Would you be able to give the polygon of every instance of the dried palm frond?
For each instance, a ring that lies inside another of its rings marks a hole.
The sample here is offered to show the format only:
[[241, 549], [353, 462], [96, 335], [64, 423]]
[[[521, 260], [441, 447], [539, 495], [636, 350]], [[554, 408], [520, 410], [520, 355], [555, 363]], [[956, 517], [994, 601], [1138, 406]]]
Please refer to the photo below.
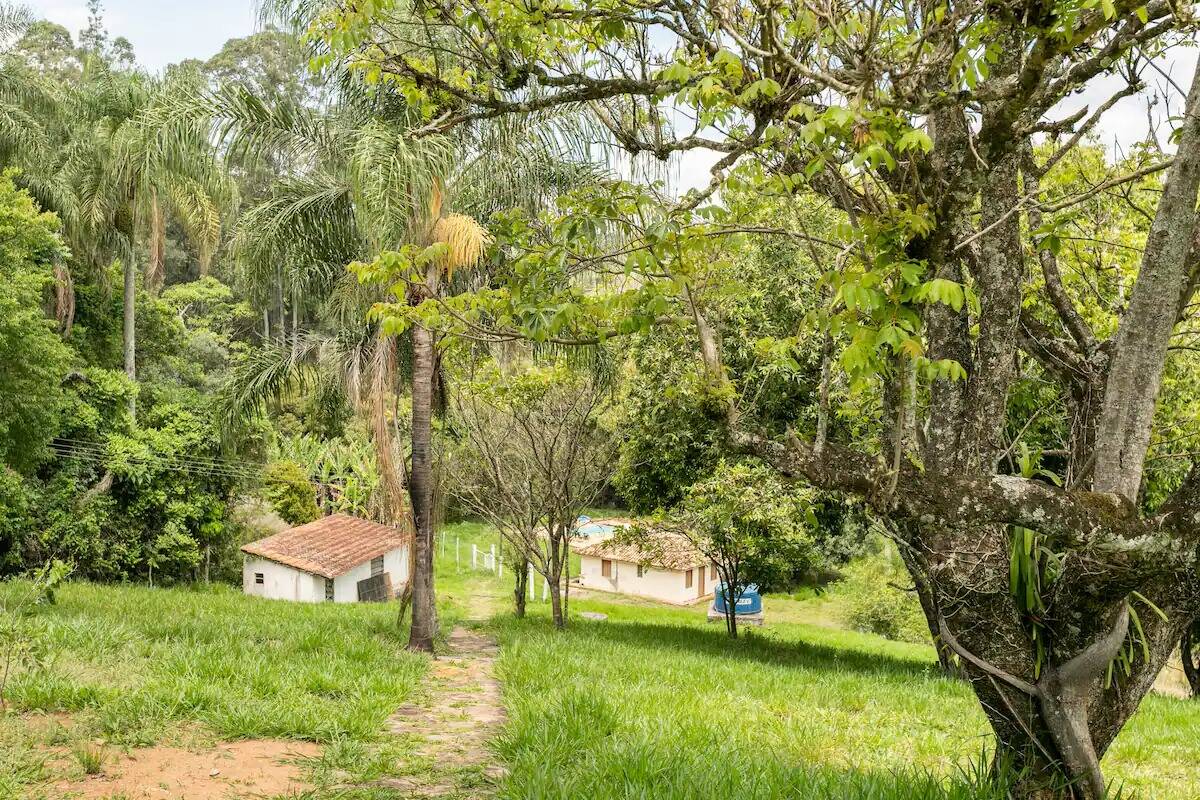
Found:
[[152, 188], [150, 193], [151, 197], [150, 206], [149, 257], [146, 270], [146, 288], [152, 296], [157, 295], [165, 281], [165, 221], [156, 190]]
[[476, 264], [482, 257], [487, 246], [492, 240], [490, 233], [472, 217], [459, 214], [451, 214], [438, 219], [433, 228], [432, 238], [435, 243], [444, 243], [448, 249], [442, 260], [441, 265], [448, 277], [452, 276], [454, 270]]
[[75, 311], [75, 295], [73, 278], [68, 267], [60, 263], [54, 265], [55, 293], [55, 303], [54, 312], [61, 334], [65, 337], [69, 337], [71, 333]]

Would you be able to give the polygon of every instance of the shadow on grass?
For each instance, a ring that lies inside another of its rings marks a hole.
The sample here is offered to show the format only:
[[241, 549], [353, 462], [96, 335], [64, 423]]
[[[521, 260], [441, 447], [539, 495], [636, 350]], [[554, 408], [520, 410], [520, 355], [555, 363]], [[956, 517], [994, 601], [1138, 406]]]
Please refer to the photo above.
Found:
[[[565, 633], [554, 634], [589, 638], [610, 644], [663, 651], [685, 651], [693, 654], [779, 666], [825, 671], [851, 671], [906, 680], [946, 680], [938, 671], [934, 660], [911, 659], [880, 652], [867, 652], [849, 647], [844, 648], [817, 643], [764, 637], [752, 631], [736, 640], [731, 640], [721, 626], [710, 630], [689, 625], [619, 621], [592, 621], [572, 619]], [[537, 631], [552, 634], [545, 621], [536, 617], [521, 620], [505, 613], [492, 621], [502, 630], [526, 633]]]

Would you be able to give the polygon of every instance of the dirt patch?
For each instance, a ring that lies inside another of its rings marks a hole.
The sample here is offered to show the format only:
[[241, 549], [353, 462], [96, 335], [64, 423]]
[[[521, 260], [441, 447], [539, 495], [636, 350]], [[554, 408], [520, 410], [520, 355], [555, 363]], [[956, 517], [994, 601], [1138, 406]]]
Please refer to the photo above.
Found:
[[493, 783], [505, 774], [487, 745], [505, 719], [499, 684], [493, 673], [498, 647], [492, 640], [472, 630], [457, 627], [448, 638], [450, 654], [438, 658], [432, 668], [425, 703], [401, 707], [388, 721], [392, 733], [414, 737], [414, 761], [427, 764], [425, 769], [415, 768], [412, 776], [386, 780], [385, 785], [417, 797], [489, 797]]
[[232, 798], [271, 796], [298, 792], [305, 789], [296, 760], [319, 755], [320, 747], [312, 743], [272, 740], [249, 740], [222, 744], [212, 749], [197, 752], [173, 747], [156, 747], [136, 749], [126, 753], [108, 751], [102, 774], [56, 784], [51, 797], [89, 800], [119, 796], [134, 800], [228, 800]]

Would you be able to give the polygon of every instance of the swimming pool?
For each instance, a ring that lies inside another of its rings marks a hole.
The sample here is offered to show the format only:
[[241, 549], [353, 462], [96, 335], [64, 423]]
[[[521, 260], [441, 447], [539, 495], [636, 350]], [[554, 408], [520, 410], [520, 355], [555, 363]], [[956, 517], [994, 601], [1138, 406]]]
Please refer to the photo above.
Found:
[[610, 537], [615, 532], [615, 526], [609, 524], [593, 521], [587, 517], [581, 516], [577, 521], [575, 531], [575, 535], [581, 538], [588, 539]]

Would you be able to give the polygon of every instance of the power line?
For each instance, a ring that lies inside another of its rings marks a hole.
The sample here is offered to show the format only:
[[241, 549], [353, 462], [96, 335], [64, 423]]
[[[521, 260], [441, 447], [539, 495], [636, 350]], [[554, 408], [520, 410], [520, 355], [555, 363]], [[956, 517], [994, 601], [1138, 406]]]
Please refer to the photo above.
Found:
[[[235, 479], [253, 483], [262, 481], [262, 465], [252, 464], [239, 465], [233, 462], [218, 462], [207, 459], [197, 459], [193, 461], [183, 456], [152, 456], [127, 455], [128, 461], [168, 472], [198, 474], [208, 477]], [[107, 450], [96, 444], [73, 445], [62, 442], [51, 442], [50, 447], [57, 457], [104, 466], [111, 457]], [[345, 482], [327, 481], [306, 477], [307, 482], [316, 486], [345, 490]]]

